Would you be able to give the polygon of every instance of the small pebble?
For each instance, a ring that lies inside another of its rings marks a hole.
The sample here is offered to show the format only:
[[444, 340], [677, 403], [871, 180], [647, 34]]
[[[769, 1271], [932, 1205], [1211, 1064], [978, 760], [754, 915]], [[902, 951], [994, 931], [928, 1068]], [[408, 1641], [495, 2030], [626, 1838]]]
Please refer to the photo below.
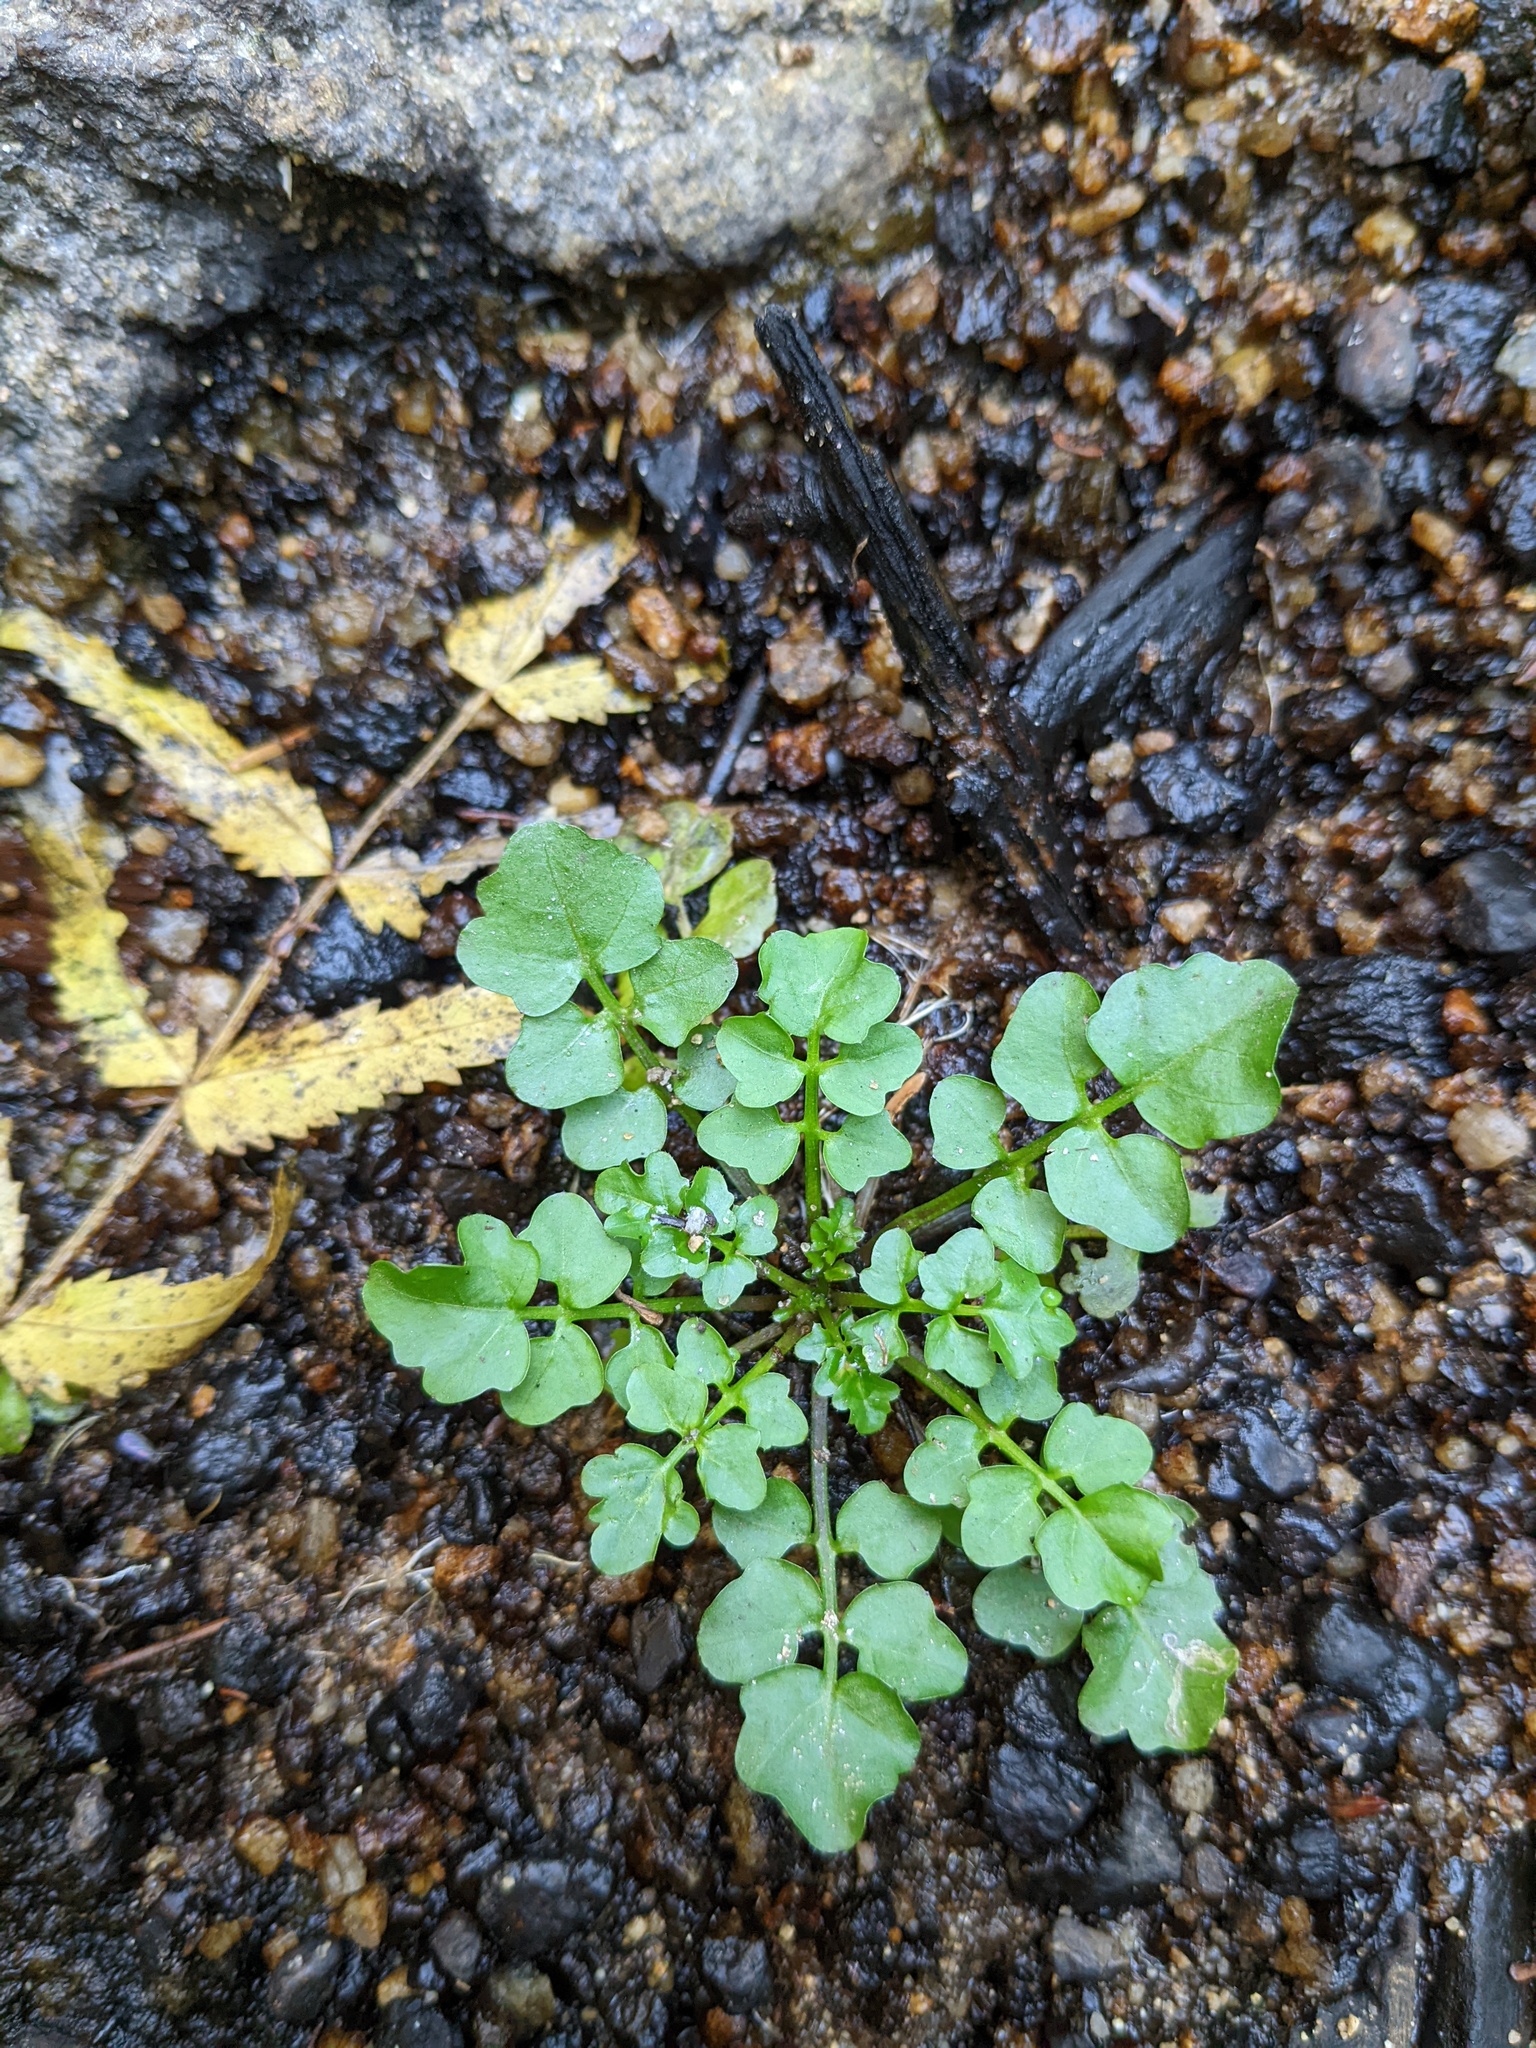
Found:
[[1180, 945], [1191, 945], [1205, 933], [1213, 915], [1213, 906], [1203, 898], [1176, 899], [1162, 906], [1157, 913], [1158, 921]]
[[1492, 1105], [1474, 1104], [1455, 1113], [1450, 1120], [1448, 1132], [1452, 1147], [1463, 1164], [1474, 1172], [1493, 1172], [1514, 1164], [1528, 1156], [1531, 1145], [1531, 1133], [1513, 1112]]
[[1214, 1767], [1207, 1758], [1197, 1757], [1187, 1759], [1175, 1765], [1169, 1772], [1165, 1782], [1168, 1798], [1175, 1810], [1186, 1815], [1203, 1815], [1209, 1811], [1215, 1800], [1217, 1787]]
[[28, 786], [36, 781], [42, 773], [45, 763], [44, 757], [40, 750], [8, 734], [0, 733], [0, 788], [15, 788]]

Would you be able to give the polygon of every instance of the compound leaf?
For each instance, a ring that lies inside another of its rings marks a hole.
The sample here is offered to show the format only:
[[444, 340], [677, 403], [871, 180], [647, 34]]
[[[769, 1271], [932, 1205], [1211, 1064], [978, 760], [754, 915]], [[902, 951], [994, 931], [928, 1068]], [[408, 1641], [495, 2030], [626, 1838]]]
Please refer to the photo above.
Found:
[[697, 937], [663, 943], [653, 955], [634, 969], [631, 978], [639, 1021], [661, 1042], [674, 1048], [711, 1015], [730, 995], [738, 976], [735, 962], [729, 953], [709, 939]]
[[629, 1254], [605, 1232], [601, 1220], [589, 1203], [575, 1193], [560, 1193], [545, 1198], [535, 1209], [524, 1234], [539, 1254], [541, 1278], [553, 1285], [564, 1307], [580, 1309], [594, 1307], [608, 1299], [629, 1273]]
[[748, 1421], [757, 1433], [765, 1449], [790, 1448], [804, 1441], [808, 1433], [808, 1424], [804, 1411], [794, 1399], [789, 1381], [783, 1374], [771, 1372], [747, 1385], [742, 1392], [742, 1403]]
[[973, 1170], [993, 1163], [1005, 1155], [998, 1136], [1006, 1114], [1006, 1101], [1001, 1089], [973, 1075], [950, 1075], [941, 1080], [933, 1090], [930, 1107], [934, 1159], [948, 1168]]
[[860, 1486], [841, 1508], [835, 1529], [840, 1548], [856, 1552], [867, 1567], [880, 1578], [890, 1580], [907, 1579], [930, 1560], [938, 1546], [944, 1519], [935, 1509], [924, 1505], [876, 1480]]
[[1271, 1121], [1280, 1108], [1280, 1088], [1274, 1069], [1276, 1053], [1295, 1000], [1296, 984], [1281, 967], [1264, 960], [1231, 962], [1211, 954], [1196, 954], [1176, 968], [1151, 965], [1117, 979], [1086, 1031], [1096, 1053], [1132, 1095], [1138, 1109], [1148, 1122], [1187, 1149], [1256, 1131]]
[[586, 1406], [603, 1390], [603, 1361], [586, 1331], [577, 1325], [559, 1321], [550, 1336], [533, 1339], [528, 1374], [512, 1391], [501, 1394], [501, 1405], [510, 1418], [531, 1427], [542, 1426], [575, 1407]]
[[828, 1855], [850, 1848], [861, 1838], [869, 1806], [892, 1793], [916, 1758], [920, 1744], [919, 1732], [893, 1691], [861, 1671], [830, 1682], [820, 1670], [793, 1665], [752, 1682], [742, 1692], [743, 1727], [736, 1748], [737, 1773], [744, 1784], [778, 1802], [814, 1850]]
[[1101, 1129], [1069, 1128], [1058, 1135], [1044, 1158], [1047, 1183], [1052, 1201], [1066, 1217], [1137, 1251], [1149, 1253], [1168, 1249], [1186, 1232], [1189, 1218], [1188, 1192], [1178, 1155], [1159, 1139], [1140, 1133], [1116, 1140]]
[[848, 1115], [841, 1127], [826, 1139], [823, 1150], [826, 1167], [836, 1182], [850, 1193], [857, 1193], [870, 1179], [903, 1169], [912, 1159], [912, 1148], [906, 1137], [883, 1113], [866, 1116]]
[[972, 1215], [996, 1249], [1032, 1273], [1051, 1274], [1061, 1259], [1067, 1222], [1045, 1191], [1021, 1187], [1009, 1175], [987, 1182], [972, 1199]]
[[1051, 1662], [1065, 1655], [1078, 1638], [1084, 1619], [1082, 1612], [1061, 1602], [1052, 1592], [1038, 1563], [1024, 1562], [991, 1571], [976, 1585], [971, 1608], [976, 1626], [993, 1639], [1029, 1652], [1042, 1661]]
[[655, 1154], [667, 1139], [667, 1108], [657, 1089], [648, 1085], [635, 1090], [622, 1086], [606, 1096], [577, 1103], [566, 1112], [561, 1131], [561, 1144], [570, 1162], [586, 1170], [596, 1171]]
[[1052, 1593], [1086, 1613], [1108, 1602], [1133, 1607], [1160, 1573], [1159, 1552], [1179, 1526], [1178, 1515], [1158, 1496], [1124, 1485], [1114, 1485], [1086, 1497], [1078, 1506], [1062, 1505], [1047, 1518], [1035, 1544]]
[[810, 1541], [813, 1524], [811, 1507], [799, 1487], [787, 1479], [769, 1477], [761, 1505], [743, 1514], [717, 1504], [712, 1517], [714, 1532], [723, 1547], [739, 1566], [745, 1566], [757, 1558], [775, 1558]]
[[804, 1037], [815, 1031], [847, 1045], [859, 1043], [875, 1023], [887, 1017], [900, 997], [900, 982], [892, 968], [865, 960], [869, 934], [860, 928], [846, 927], [808, 935], [776, 931], [761, 949], [762, 998], [776, 1021], [791, 1034]]
[[604, 1011], [590, 1016], [569, 1002], [546, 1014], [526, 1016], [506, 1063], [507, 1086], [526, 1103], [544, 1109], [564, 1108], [595, 1098], [605, 1097], [621, 1086], [623, 1054], [617, 1025]]
[[595, 1502], [590, 1553], [594, 1567], [607, 1574], [621, 1576], [653, 1560], [673, 1501], [668, 1498], [677, 1477], [656, 1452], [638, 1444], [624, 1442], [615, 1453], [591, 1459], [581, 1473], [581, 1488]]
[[1041, 1460], [1054, 1477], [1069, 1479], [1084, 1496], [1116, 1484], [1132, 1485], [1150, 1469], [1153, 1449], [1144, 1432], [1129, 1421], [1099, 1414], [1083, 1403], [1071, 1403], [1060, 1410], [1048, 1431], [1041, 1452]]
[[769, 1109], [797, 1094], [804, 1077], [804, 1063], [795, 1056], [793, 1042], [787, 1033], [766, 1014], [726, 1019], [719, 1028], [715, 1040], [717, 1056], [734, 1077], [736, 1101], [746, 1109]]
[[966, 1506], [970, 1479], [980, 1467], [980, 1453], [984, 1440], [980, 1427], [963, 1416], [941, 1416], [928, 1425], [924, 1442], [913, 1450], [902, 1475], [906, 1491], [915, 1501], [941, 1508]]
[[1045, 1519], [1038, 1502], [1039, 1482], [1031, 1472], [1017, 1465], [986, 1466], [972, 1475], [961, 1527], [961, 1546], [974, 1563], [987, 1569], [1010, 1565], [1032, 1554], [1036, 1535]]
[[1161, 1552], [1162, 1577], [1134, 1609], [1110, 1607], [1087, 1624], [1083, 1640], [1094, 1668], [1079, 1696], [1079, 1716], [1090, 1733], [1110, 1739], [1125, 1733], [1143, 1751], [1204, 1749], [1225, 1709], [1225, 1687], [1239, 1665], [1237, 1651], [1219, 1629], [1217, 1591], [1182, 1536], [1174, 1536]]
[[653, 867], [609, 842], [593, 839], [576, 827], [553, 820], [525, 825], [515, 833], [499, 866], [479, 887], [479, 899], [485, 915], [464, 927], [457, 953], [467, 975], [482, 986], [511, 996], [529, 1016], [545, 1015], [567, 1001], [583, 976], [593, 983], [612, 973], [633, 969], [652, 956], [662, 943], [659, 921], [664, 907], [660, 880]]
[[884, 1110], [887, 1098], [918, 1069], [922, 1061], [922, 1040], [908, 1026], [879, 1022], [870, 1028], [863, 1039], [820, 1069], [820, 1089], [827, 1100], [851, 1115], [866, 1118]]
[[696, 1135], [703, 1150], [726, 1165], [744, 1169], [759, 1186], [768, 1186], [786, 1174], [800, 1147], [799, 1126], [782, 1122], [772, 1108], [746, 1109], [732, 1103], [703, 1117]]
[[778, 1558], [757, 1557], [720, 1591], [700, 1620], [697, 1645], [700, 1661], [718, 1682], [737, 1686], [794, 1664], [801, 1637], [820, 1625], [824, 1611], [820, 1586], [809, 1573]]
[[760, 1438], [754, 1427], [737, 1424], [722, 1424], [707, 1432], [699, 1448], [697, 1464], [700, 1487], [712, 1502], [738, 1512], [750, 1512], [762, 1503], [766, 1494], [766, 1479], [759, 1456]]
[[903, 1700], [924, 1700], [950, 1696], [964, 1685], [968, 1661], [963, 1644], [938, 1618], [929, 1595], [920, 1587], [903, 1580], [870, 1587], [852, 1601], [844, 1618], [844, 1633], [858, 1654], [858, 1671], [884, 1683]]
[[991, 1058], [992, 1073], [997, 1083], [1033, 1117], [1053, 1124], [1079, 1114], [1087, 1105], [1086, 1083], [1105, 1064], [1084, 1027], [1100, 1006], [1092, 987], [1077, 974], [1056, 972], [1041, 976], [1024, 991]]
[[405, 1272], [388, 1261], [375, 1262], [363, 1287], [363, 1305], [371, 1321], [390, 1344], [398, 1365], [421, 1372], [423, 1389], [432, 1399], [448, 1403], [468, 1400], [488, 1391], [509, 1392], [523, 1380], [529, 1367], [529, 1338], [518, 1312], [529, 1299], [538, 1280], [538, 1258], [532, 1246], [514, 1239], [506, 1224], [487, 1215], [462, 1218], [457, 1233], [464, 1264], [422, 1265]]
[[883, 1232], [872, 1249], [870, 1264], [859, 1276], [863, 1290], [878, 1300], [895, 1305], [903, 1301], [919, 1267], [919, 1256], [908, 1233], [897, 1226]]

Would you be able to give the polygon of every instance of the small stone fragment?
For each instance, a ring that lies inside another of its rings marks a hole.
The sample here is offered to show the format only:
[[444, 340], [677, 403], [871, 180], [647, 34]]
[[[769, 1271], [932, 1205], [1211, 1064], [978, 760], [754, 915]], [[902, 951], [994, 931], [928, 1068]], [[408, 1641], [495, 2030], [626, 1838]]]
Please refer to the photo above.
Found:
[[1106, 13], [1086, 0], [1050, 0], [1026, 16], [1017, 34], [1021, 51], [1035, 70], [1055, 76], [1077, 71], [1101, 50], [1108, 36], [1110, 24]]
[[381, 1944], [387, 1927], [389, 1908], [388, 1892], [382, 1883], [372, 1882], [342, 1904], [338, 1917], [339, 1932], [360, 1948], [373, 1949]]
[[289, 1850], [288, 1831], [281, 1822], [269, 1816], [258, 1815], [247, 1821], [235, 1836], [233, 1844], [237, 1854], [262, 1877], [270, 1877], [281, 1865]]
[[1334, 331], [1336, 380], [1340, 393], [1384, 425], [1402, 419], [1412, 402], [1419, 368], [1415, 336], [1417, 310], [1409, 293], [1395, 287], [1378, 296], [1362, 301], [1343, 314]]
[[1052, 1969], [1062, 1982], [1072, 1984], [1090, 1984], [1128, 1973], [1131, 1961], [1109, 1930], [1086, 1924], [1069, 1911], [1063, 1911], [1052, 1925], [1048, 1937], [1048, 1951]]
[[1158, 910], [1158, 921], [1180, 945], [1190, 945], [1200, 938], [1206, 930], [1213, 914], [1213, 906], [1201, 897], [1170, 901]]
[[1463, 857], [1446, 871], [1445, 882], [1450, 892], [1452, 937], [1468, 952], [1497, 955], [1536, 950], [1536, 868], [1505, 848], [1491, 848]]
[[621, 36], [616, 49], [621, 61], [632, 72], [656, 70], [670, 62], [675, 54], [675, 40], [671, 28], [654, 18], [646, 17], [630, 23]]
[[1468, 144], [1463, 104], [1466, 82], [1459, 69], [1428, 66], [1413, 58], [1401, 58], [1361, 82], [1357, 92], [1352, 151], [1357, 160], [1373, 168], [1391, 168], [1414, 162], [1434, 161], [1459, 169]]
[[825, 704], [851, 672], [848, 658], [838, 643], [825, 633], [816, 617], [806, 613], [795, 621], [788, 632], [767, 649], [769, 689], [783, 702], [795, 709], [810, 710]]
[[45, 763], [44, 757], [40, 750], [8, 734], [0, 733], [0, 788], [13, 788], [29, 786], [42, 774]]
[[1474, 1104], [1456, 1112], [1450, 1119], [1448, 1133], [1452, 1147], [1463, 1164], [1473, 1172], [1493, 1172], [1514, 1164], [1528, 1156], [1531, 1146], [1531, 1132], [1512, 1112], [1492, 1105]]
[[826, 773], [830, 735], [828, 727], [822, 721], [810, 721], [802, 725], [784, 728], [770, 735], [767, 744], [770, 763], [774, 776], [784, 788], [794, 790], [808, 787], [821, 780]]

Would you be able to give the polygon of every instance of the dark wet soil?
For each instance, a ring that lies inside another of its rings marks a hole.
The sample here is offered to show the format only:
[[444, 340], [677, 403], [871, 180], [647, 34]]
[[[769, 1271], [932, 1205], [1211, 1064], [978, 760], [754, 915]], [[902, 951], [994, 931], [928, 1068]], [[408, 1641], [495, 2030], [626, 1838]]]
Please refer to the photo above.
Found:
[[[492, 1410], [425, 1404], [360, 1319], [368, 1259], [441, 1257], [466, 1212], [518, 1219], [570, 1175], [551, 1125], [485, 1071], [244, 1160], [169, 1148], [98, 1239], [92, 1262], [192, 1277], [226, 1254], [289, 1159], [306, 1190], [283, 1261], [250, 1306], [191, 1362], [0, 1464], [1, 2037], [36, 2048], [166, 2044], [421, 2048], [1133, 2043], [1268, 2048], [1304, 2037], [1382, 2043], [1389, 2009], [1430, 2044], [1524, 2039], [1533, 1878], [1517, 1839], [1536, 1791], [1536, 1209], [1527, 1160], [1536, 1114], [1536, 785], [1529, 754], [1536, 553], [1536, 400], [1493, 366], [1531, 292], [1529, 16], [1502, 6], [1399, 9], [1392, 34], [1333, 4], [1100, 14], [1071, 1], [975, 21], [934, 90], [950, 122], [929, 246], [862, 273], [802, 267], [693, 297], [571, 300], [498, 264], [448, 198], [387, 206], [317, 189], [281, 305], [193, 353], [154, 491], [97, 523], [68, 558], [12, 557], [7, 594], [109, 635], [136, 673], [175, 682], [251, 743], [299, 732], [287, 758], [339, 826], [356, 819], [459, 701], [438, 636], [461, 603], [527, 582], [559, 517], [601, 527], [638, 504], [645, 547], [614, 595], [568, 634], [657, 704], [604, 729], [475, 728], [390, 830], [425, 849], [555, 807], [599, 820], [701, 790], [741, 689], [766, 665], [770, 689], [729, 779], [739, 849], [775, 859], [784, 923], [858, 919], [906, 974], [928, 963], [927, 1074], [982, 1070], [1013, 993], [1051, 956], [945, 804], [916, 679], [902, 677], [871, 590], [792, 517], [805, 468], [750, 327], [754, 291], [796, 295], [865, 435], [889, 455], [999, 694], [1025, 683], [1048, 633], [1171, 511], [1250, 521], [1258, 552], [1187, 637], [1163, 610], [1114, 678], [1054, 656], [1051, 766], [1105, 963], [1178, 959], [1191, 944], [1285, 961], [1303, 985], [1278, 1126], [1203, 1159], [1229, 1220], [1158, 1262], [1118, 1327], [1086, 1322], [1062, 1381], [1152, 1432], [1161, 1480], [1197, 1505], [1243, 1667], [1209, 1757], [1145, 1761], [1076, 1732], [1073, 1672], [1040, 1673], [974, 1633], [958, 1561], [932, 1581], [973, 1652], [967, 1692], [924, 1712], [923, 1760], [854, 1855], [822, 1861], [731, 1777], [736, 1704], [695, 1669], [691, 1636], [727, 1565], [706, 1542], [615, 1585], [590, 1574], [576, 1470], [616, 1422], [605, 1408], [531, 1435]], [[113, 736], [4, 659], [0, 728], [72, 735], [91, 803], [126, 833], [124, 952], [168, 1020], [216, 1020], [294, 896], [235, 872]], [[149, 1109], [100, 1090], [49, 1007], [44, 902], [17, 831], [0, 829], [0, 1086], [38, 1258], [68, 1233]], [[415, 941], [366, 935], [338, 905], [294, 957], [268, 1018], [446, 984], [471, 894], [453, 889]], [[906, 1456], [896, 1426], [833, 1464], [834, 1497]], [[899, 1202], [938, 1188], [919, 1099]]]

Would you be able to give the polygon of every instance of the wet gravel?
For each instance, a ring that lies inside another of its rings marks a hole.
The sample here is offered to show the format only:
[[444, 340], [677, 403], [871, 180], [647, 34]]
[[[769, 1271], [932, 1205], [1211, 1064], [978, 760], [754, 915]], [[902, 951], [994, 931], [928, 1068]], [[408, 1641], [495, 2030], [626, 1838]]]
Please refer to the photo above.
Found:
[[[1062, 1380], [1153, 1434], [1160, 1480], [1197, 1505], [1243, 1666], [1208, 1758], [1140, 1760], [1077, 1729], [1074, 1670], [1038, 1671], [974, 1634], [963, 1560], [932, 1577], [973, 1658], [966, 1693], [925, 1710], [923, 1761], [853, 1855], [821, 1862], [730, 1775], [737, 1709], [693, 1665], [693, 1630], [728, 1567], [707, 1541], [615, 1584], [589, 1573], [576, 1469], [615, 1433], [609, 1408], [530, 1434], [491, 1409], [424, 1404], [362, 1322], [356, 1293], [369, 1258], [443, 1256], [458, 1217], [482, 1209], [517, 1222], [569, 1173], [552, 1126], [483, 1072], [244, 1160], [168, 1148], [100, 1237], [98, 1260], [192, 1277], [241, 1235], [282, 1158], [306, 1190], [279, 1270], [198, 1358], [0, 1465], [1, 2034], [30, 2048], [250, 2042], [258, 2048], [665, 2048], [777, 2042], [1262, 2047], [1321, 2038], [1465, 2043], [1530, 2036], [1524, 1961], [1536, 1886], [1519, 1833], [1536, 1792], [1536, 1210], [1527, 1163], [1536, 1115], [1536, 784], [1530, 768], [1536, 400], [1509, 372], [1531, 296], [1529, 13], [1407, 0], [1386, 28], [1343, 5], [1116, 10], [1053, 0], [1031, 13], [975, 7], [931, 89], [949, 136], [935, 169], [932, 242], [854, 272], [790, 256], [754, 289], [798, 295], [863, 433], [887, 452], [984, 658], [989, 687], [1050, 730], [1054, 780], [1106, 961], [1175, 960], [1194, 944], [1284, 960], [1303, 988], [1276, 1128], [1205, 1156], [1228, 1220], [1150, 1267], [1138, 1307], [1111, 1328], [1085, 1321]], [[598, 730], [486, 720], [390, 829], [419, 850], [467, 839], [547, 803], [603, 825], [702, 787], [744, 685], [768, 683], [728, 781], [740, 850], [774, 859], [785, 922], [856, 919], [907, 973], [927, 958], [927, 1074], [982, 1070], [1015, 990], [1049, 958], [1023, 910], [974, 857], [930, 769], [928, 716], [865, 584], [806, 516], [807, 459], [784, 430], [745, 289], [574, 301], [494, 260], [449, 197], [375, 200], [316, 184], [283, 306], [193, 350], [154, 488], [54, 557], [11, 555], [6, 592], [109, 636], [136, 672], [176, 682], [253, 745], [280, 733], [337, 826], [355, 820], [457, 701], [437, 635], [458, 605], [535, 575], [556, 517], [606, 524], [639, 502], [643, 550], [619, 587], [566, 635], [656, 705]], [[165, 1021], [216, 1026], [293, 892], [234, 872], [107, 731], [1, 658], [0, 730], [21, 742], [66, 729], [92, 804], [124, 830], [124, 954]], [[75, 1224], [147, 1107], [100, 1091], [48, 1006], [43, 895], [18, 832], [0, 822], [0, 1087], [39, 1257]], [[267, 1018], [442, 986], [472, 897], [452, 888], [415, 942], [366, 934], [339, 904], [295, 953]], [[1082, 657], [1049, 638], [1153, 521], [1191, 508], [1256, 541], [1186, 635], [1154, 579]], [[833, 1463], [834, 1497], [904, 1461], [898, 1423]], [[897, 1202], [937, 1189], [920, 1097]], [[223, 1629], [137, 1663], [112, 1662], [215, 1620]]]

